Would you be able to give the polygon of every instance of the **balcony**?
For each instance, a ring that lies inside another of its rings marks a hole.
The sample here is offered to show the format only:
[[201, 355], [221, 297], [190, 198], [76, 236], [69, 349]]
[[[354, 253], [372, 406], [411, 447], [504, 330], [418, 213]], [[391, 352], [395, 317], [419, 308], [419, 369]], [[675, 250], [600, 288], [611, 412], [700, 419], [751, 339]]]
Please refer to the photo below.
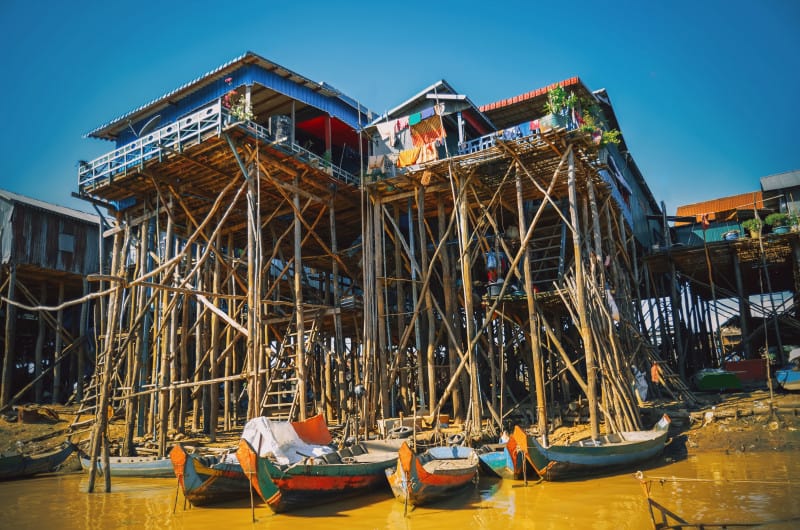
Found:
[[336, 179], [353, 186], [360, 185], [360, 179], [325, 159], [284, 138], [278, 139], [266, 128], [253, 121], [239, 121], [217, 100], [216, 102], [91, 161], [81, 164], [78, 171], [78, 184], [81, 194], [109, 185], [117, 177], [141, 171], [146, 163], [156, 160], [161, 161], [163, 157], [175, 152], [181, 152], [190, 147], [198, 145], [211, 138], [219, 138], [225, 130], [237, 127], [252, 137], [269, 144], [273, 148], [327, 173]]

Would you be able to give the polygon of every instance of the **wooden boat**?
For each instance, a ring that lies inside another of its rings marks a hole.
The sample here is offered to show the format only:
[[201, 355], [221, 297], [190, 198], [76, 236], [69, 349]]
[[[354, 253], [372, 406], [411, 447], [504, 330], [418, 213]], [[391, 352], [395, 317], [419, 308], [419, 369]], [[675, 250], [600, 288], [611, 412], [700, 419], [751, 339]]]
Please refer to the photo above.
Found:
[[394, 466], [397, 462], [400, 440], [374, 441], [364, 441], [350, 447], [334, 450], [330, 445], [332, 438], [322, 415], [318, 415], [303, 422], [280, 422], [261, 417], [248, 421], [239, 444], [237, 456], [245, 474], [250, 480], [254, 489], [273, 511], [277, 513], [316, 505], [340, 499], [346, 496], [386, 486], [385, 469]]
[[56, 447], [40, 453], [27, 454], [23, 452], [16, 451], [0, 454], [0, 480], [4, 480], [28, 477], [38, 474], [50, 472], [54, 470], [70, 456], [75, 449], [74, 445], [67, 440]]
[[736, 374], [722, 369], [709, 369], [700, 370], [694, 374], [693, 378], [696, 388], [701, 391], [707, 391], [718, 392], [728, 390], [738, 390], [742, 389], [742, 382]]
[[[174, 474], [172, 462], [169, 457], [145, 456], [138, 456], [134, 457], [110, 457], [109, 464], [111, 476], [116, 477], [172, 477]], [[81, 468], [88, 473], [90, 469], [90, 457], [84, 453], [80, 453]], [[97, 464], [97, 472], [102, 474], [103, 468], [102, 459], [98, 457]]]
[[775, 378], [777, 383], [782, 389], [795, 391], [800, 389], [800, 370], [793, 367], [789, 367], [775, 372]]
[[[479, 459], [479, 463], [480, 471], [486, 476], [498, 478], [514, 478], [514, 471], [515, 467], [512, 461], [512, 456], [508, 449], [507, 443], [501, 444], [487, 444], [482, 446], [476, 451]], [[519, 460], [516, 467], [520, 467], [522, 462], [522, 454], [516, 451], [515, 453]]]
[[661, 453], [665, 446], [670, 420], [665, 414], [651, 430], [626, 432], [605, 435], [596, 440], [582, 440], [566, 445], [552, 445], [545, 448], [532, 436], [527, 434], [517, 426], [508, 445], [517, 478], [525, 470], [516, 464], [522, 460], [516, 457], [520, 452], [539, 477], [546, 480], [556, 480], [561, 478], [606, 472], [645, 461]]
[[176, 476], [186, 499], [194, 506], [201, 506], [230, 501], [248, 497], [250, 489], [250, 484], [234, 454], [228, 453], [221, 455], [200, 455], [193, 453], [187, 453], [182, 444], [176, 444], [170, 452], [169, 456]]
[[477, 475], [479, 462], [477, 454], [472, 448], [461, 446], [439, 446], [430, 448], [418, 455], [404, 441], [398, 452], [398, 459], [396, 467], [385, 470], [392, 491], [397, 499], [413, 506], [419, 506], [445, 496], [471, 483]]

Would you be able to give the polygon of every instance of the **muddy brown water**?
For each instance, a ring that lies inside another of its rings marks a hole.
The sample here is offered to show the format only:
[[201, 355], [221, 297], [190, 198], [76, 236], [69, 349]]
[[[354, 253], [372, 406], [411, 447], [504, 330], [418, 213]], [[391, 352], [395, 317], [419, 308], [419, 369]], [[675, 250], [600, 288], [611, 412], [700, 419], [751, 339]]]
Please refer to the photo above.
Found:
[[[296, 530], [382, 528], [413, 529], [482, 528], [513, 529], [652, 529], [645, 493], [631, 472], [617, 475], [561, 483], [528, 483], [481, 478], [477, 485], [447, 500], [404, 513], [404, 507], [385, 490], [294, 513], [274, 515], [262, 504], [256, 504], [253, 524], [249, 500], [212, 507], [184, 509], [183, 497], [178, 495], [175, 513], [176, 487], [175, 479], [112, 479], [112, 492], [87, 494], [88, 478], [83, 474], [54, 475], [0, 483], [0, 528], [63, 529], [81, 528], [192, 529], [218, 528], [229, 530], [240, 528], [275, 529], [292, 528]], [[777, 521], [764, 528], [800, 528], [800, 459], [796, 453], [762, 453], [740, 454], [706, 453], [667, 463], [663, 457], [643, 472], [651, 481], [651, 497], [688, 521], [731, 523]]]

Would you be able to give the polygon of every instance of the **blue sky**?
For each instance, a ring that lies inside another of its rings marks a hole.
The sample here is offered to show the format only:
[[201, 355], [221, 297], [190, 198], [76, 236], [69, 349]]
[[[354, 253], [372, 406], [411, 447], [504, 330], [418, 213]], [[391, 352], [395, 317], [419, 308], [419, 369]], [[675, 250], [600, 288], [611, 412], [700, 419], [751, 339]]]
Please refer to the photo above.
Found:
[[46, 201], [91, 211], [90, 205], [69, 197], [77, 188], [77, 160], [94, 158], [113, 148], [111, 143], [82, 137], [85, 133], [250, 50], [312, 79], [327, 82], [377, 112], [388, 110], [442, 77], [480, 106], [578, 75], [590, 89], [607, 88], [627, 143], [657, 200], [665, 202], [670, 215], [680, 205], [759, 189], [759, 177], [800, 168], [800, 110], [800, 0], [699, 0], [587, 2], [520, 1], [488, 2], [300, 2], [234, 1], [41, 2], [0, 0], [0, 76], [4, 119], [0, 134], [0, 187]]

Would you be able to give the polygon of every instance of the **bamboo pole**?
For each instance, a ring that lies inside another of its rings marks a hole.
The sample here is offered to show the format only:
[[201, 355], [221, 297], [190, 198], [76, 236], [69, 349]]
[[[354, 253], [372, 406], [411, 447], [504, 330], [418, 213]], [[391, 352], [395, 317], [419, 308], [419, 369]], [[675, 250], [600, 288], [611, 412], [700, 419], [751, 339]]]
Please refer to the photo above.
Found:
[[[37, 333], [37, 337], [35, 346], [34, 375], [37, 379], [41, 375], [42, 371], [43, 357], [43, 350], [46, 333], [46, 327], [44, 315], [44, 310], [38, 311]], [[40, 380], [35, 386], [34, 398], [36, 403], [43, 403], [43, 384]], [[47, 295], [48, 287], [46, 282], [42, 282], [40, 286], [40, 302], [44, 304]], [[79, 388], [82, 388], [82, 384], [79, 384]]]
[[594, 346], [590, 332], [584, 292], [583, 252], [582, 254], [583, 245], [581, 225], [578, 217], [577, 206], [576, 173], [573, 152], [569, 151], [568, 182], [569, 206], [571, 222], [574, 228], [573, 235], [573, 247], [575, 272], [577, 288], [577, 309], [580, 325], [580, 331], [586, 357], [587, 379], [587, 397], [589, 404], [590, 426], [592, 440], [599, 439], [599, 424], [597, 414], [596, 373]]
[[[520, 252], [524, 253], [523, 266], [528, 315], [530, 345], [531, 349], [537, 411], [537, 422], [538, 432], [542, 438], [543, 446], [548, 447], [548, 424], [541, 349], [539, 336], [540, 330], [535, 304], [535, 296], [533, 287], [530, 258], [530, 252], [527, 246], [521, 248]], [[515, 176], [519, 230], [527, 232], [527, 220], [525, 220], [522, 183], [518, 170]]]
[[[96, 411], [97, 418], [93, 428], [90, 440], [90, 468], [88, 488], [89, 493], [93, 492], [95, 483], [97, 459], [102, 445], [103, 472], [105, 479], [105, 491], [109, 493], [111, 488], [108, 449], [107, 442], [107, 431], [109, 395], [111, 388], [111, 375], [113, 360], [114, 344], [116, 340], [119, 305], [122, 288], [119, 283], [109, 297], [108, 314], [105, 321], [106, 327], [102, 358], [103, 364], [102, 375], [99, 380], [100, 386], [100, 395]], [[112, 253], [112, 273], [116, 273], [120, 267], [120, 263], [123, 233], [119, 232], [114, 235], [114, 241]]]
[[[295, 365], [297, 373], [297, 391], [299, 395], [299, 419], [302, 421], [306, 419], [307, 409], [306, 395], [307, 391], [306, 366], [305, 321], [303, 303], [303, 294], [302, 275], [303, 271], [302, 248], [302, 216], [299, 212], [300, 206], [300, 195], [295, 192], [293, 200], [295, 210], [294, 219], [294, 296], [296, 320], [296, 332]], [[299, 177], [295, 177], [294, 185], [299, 188]]]
[[[5, 406], [9, 401], [11, 397], [11, 389], [13, 380], [12, 376], [14, 363], [16, 340], [16, 307], [9, 302], [6, 306], [5, 333], [5, 348], [3, 361], [2, 378], [0, 394], [0, 406]], [[8, 285], [7, 297], [9, 301], [13, 301], [15, 296], [16, 276], [16, 266], [13, 262], [7, 265]]]

